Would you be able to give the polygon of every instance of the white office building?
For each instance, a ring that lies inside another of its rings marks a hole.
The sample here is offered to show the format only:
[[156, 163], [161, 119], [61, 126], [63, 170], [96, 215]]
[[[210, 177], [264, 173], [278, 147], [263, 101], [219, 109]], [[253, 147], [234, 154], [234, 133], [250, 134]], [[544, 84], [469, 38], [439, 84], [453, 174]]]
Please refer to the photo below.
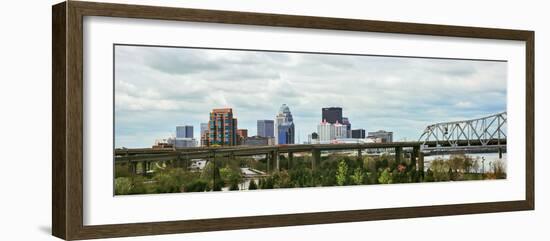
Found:
[[332, 125], [334, 129], [334, 134], [335, 132], [333, 139], [343, 139], [348, 137], [347, 125], [339, 124], [341, 123], [335, 122], [337, 123], [333, 124]]
[[317, 128], [317, 132], [319, 137], [319, 142], [328, 142], [334, 139], [335, 137], [335, 130], [334, 126], [331, 123], [324, 121], [320, 123]]

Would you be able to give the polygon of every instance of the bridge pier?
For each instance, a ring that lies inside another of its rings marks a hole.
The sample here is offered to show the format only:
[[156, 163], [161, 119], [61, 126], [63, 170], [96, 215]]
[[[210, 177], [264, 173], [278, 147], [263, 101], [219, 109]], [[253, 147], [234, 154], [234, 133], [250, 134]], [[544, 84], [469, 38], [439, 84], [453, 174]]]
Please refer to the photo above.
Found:
[[185, 159], [184, 165], [185, 163], [184, 168], [184, 170], [187, 171], [189, 170], [189, 160], [190, 160], [188, 156], [186, 156]]
[[402, 153], [403, 148], [401, 147], [395, 147], [395, 160], [396, 164], [400, 164], [402, 161], [402, 157], [401, 159]]
[[138, 163], [129, 161], [128, 164], [129, 172], [134, 175], [137, 174], [137, 164]]
[[502, 148], [499, 147], [498, 149], [499, 159], [502, 159], [503, 155], [503, 153]]
[[417, 169], [418, 171], [417, 158], [417, 157], [419, 153], [419, 147], [415, 147], [417, 146], [413, 147], [410, 158], [410, 161], [409, 165], [414, 165], [416, 171]]
[[312, 170], [315, 170], [316, 168], [316, 166], [319, 162], [320, 164], [321, 154], [321, 153], [319, 149], [313, 149], [312, 152], [312, 166], [311, 164]]
[[359, 149], [357, 151], [357, 162], [362, 169], [363, 167], [363, 150]]
[[288, 152], [288, 159], [287, 166], [287, 170], [290, 170], [292, 168], [293, 156], [293, 152]]
[[144, 177], [147, 173], [147, 167], [148, 163], [147, 161], [143, 161], [141, 164], [142, 168], [142, 174]]
[[418, 154], [418, 168], [421, 180], [420, 178], [420, 180], [421, 182], [424, 178], [424, 153], [421, 151], [419, 151]]
[[268, 173], [269, 175], [270, 171], [270, 162], [271, 164], [270, 159], [271, 159], [270, 155], [270, 152], [268, 152], [265, 154], [266, 162], [266, 173]]
[[275, 165], [275, 171], [278, 172], [280, 171], [280, 161], [279, 152], [275, 151], [272, 152], [272, 153]]
[[179, 153], [176, 158], [177, 159], [172, 162], [172, 166], [176, 168], [181, 168], [182, 164], [181, 166], [181, 159]]

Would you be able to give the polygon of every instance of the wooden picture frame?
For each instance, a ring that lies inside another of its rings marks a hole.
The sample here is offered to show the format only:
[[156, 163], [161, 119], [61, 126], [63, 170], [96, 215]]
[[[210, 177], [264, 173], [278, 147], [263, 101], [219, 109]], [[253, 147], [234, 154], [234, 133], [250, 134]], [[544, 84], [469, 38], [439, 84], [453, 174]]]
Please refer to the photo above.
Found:
[[[52, 127], [53, 131], [52, 164], [52, 232], [54, 236], [68, 240], [179, 233], [302, 225], [378, 220], [482, 213], [530, 210], [534, 209], [534, 75], [534, 31], [529, 31], [393, 22], [255, 13], [190, 9], [88, 2], [68, 1], [53, 6], [52, 23], [52, 46], [53, 116]], [[525, 42], [526, 78], [526, 154], [525, 158], [526, 172], [525, 200], [516, 201], [393, 208], [260, 216], [158, 222], [87, 226], [83, 224], [83, 56], [83, 16], [97, 16], [219, 23], [356, 31], [425, 35], [504, 40], [516, 40]]]

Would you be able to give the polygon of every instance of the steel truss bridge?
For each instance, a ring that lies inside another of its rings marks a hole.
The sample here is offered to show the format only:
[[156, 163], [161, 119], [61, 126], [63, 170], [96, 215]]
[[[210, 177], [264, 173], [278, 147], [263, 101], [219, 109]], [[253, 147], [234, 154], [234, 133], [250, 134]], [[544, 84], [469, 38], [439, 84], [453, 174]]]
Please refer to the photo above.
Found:
[[[507, 112], [503, 112], [475, 119], [437, 123], [428, 125], [420, 136], [419, 140], [422, 144], [422, 149], [427, 151], [434, 150], [450, 150], [454, 149], [459, 150], [472, 150], [476, 149], [480, 151], [499, 149], [499, 153], [506, 149], [506, 142], [507, 134], [506, 130], [507, 118]], [[432, 148], [426, 144], [435, 142], [436, 145]]]

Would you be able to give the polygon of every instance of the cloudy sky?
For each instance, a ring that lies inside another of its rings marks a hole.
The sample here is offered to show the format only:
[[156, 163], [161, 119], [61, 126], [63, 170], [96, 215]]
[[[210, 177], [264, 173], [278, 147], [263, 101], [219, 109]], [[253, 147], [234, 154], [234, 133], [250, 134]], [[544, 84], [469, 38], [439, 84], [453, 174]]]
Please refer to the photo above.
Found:
[[209, 113], [213, 108], [232, 107], [240, 128], [249, 129], [249, 135], [256, 135], [256, 120], [261, 119], [274, 119], [280, 106], [284, 103], [288, 105], [294, 117], [297, 136], [296, 140], [307, 141], [307, 134], [316, 131], [317, 124], [321, 121], [321, 107], [342, 106], [344, 115], [349, 118], [353, 129], [362, 128], [368, 131], [385, 130], [394, 132], [394, 140], [417, 140], [425, 127], [432, 123], [479, 117], [506, 110], [506, 62], [371, 56], [360, 56], [325, 54], [287, 53], [276, 52], [131, 46], [116, 45], [115, 53], [115, 147], [150, 147], [156, 139], [175, 135], [175, 125], [193, 124], [195, 138], [199, 137], [201, 123], [207, 122]]

